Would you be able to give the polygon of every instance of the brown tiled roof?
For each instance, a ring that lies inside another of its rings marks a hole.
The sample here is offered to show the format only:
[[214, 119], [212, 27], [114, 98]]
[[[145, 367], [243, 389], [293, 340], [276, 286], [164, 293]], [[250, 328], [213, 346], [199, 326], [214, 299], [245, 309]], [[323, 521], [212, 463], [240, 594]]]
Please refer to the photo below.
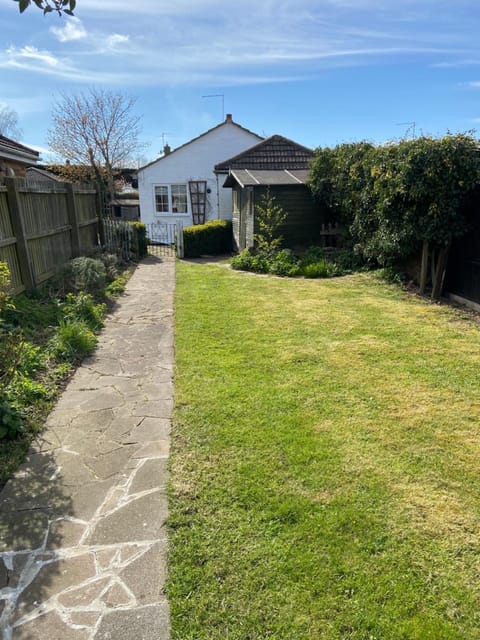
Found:
[[308, 169], [310, 160], [314, 154], [312, 150], [282, 136], [278, 135], [274, 135], [256, 145], [237, 155], [216, 165], [215, 172], [225, 172], [231, 169], [283, 170], [300, 169]]
[[35, 156], [39, 157], [39, 152], [35, 150], [25, 146], [19, 143], [0, 134], [0, 144], [4, 145], [18, 151], [35, 155]]

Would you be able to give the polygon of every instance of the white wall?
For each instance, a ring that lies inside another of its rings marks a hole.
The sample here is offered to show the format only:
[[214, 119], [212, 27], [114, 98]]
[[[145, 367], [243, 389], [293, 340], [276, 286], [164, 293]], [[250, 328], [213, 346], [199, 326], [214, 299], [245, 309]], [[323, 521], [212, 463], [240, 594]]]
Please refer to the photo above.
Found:
[[238, 154], [261, 141], [259, 137], [242, 129], [231, 122], [227, 121], [215, 129], [139, 171], [139, 192], [141, 220], [147, 224], [155, 222], [174, 222], [181, 221], [184, 227], [193, 224], [187, 184], [188, 214], [160, 214], [155, 212], [155, 186], [175, 184], [185, 184], [190, 181], [205, 180], [210, 191], [207, 195], [206, 220], [221, 218], [231, 219], [232, 213], [231, 189], [221, 187], [226, 176], [216, 176], [213, 170], [215, 165]]

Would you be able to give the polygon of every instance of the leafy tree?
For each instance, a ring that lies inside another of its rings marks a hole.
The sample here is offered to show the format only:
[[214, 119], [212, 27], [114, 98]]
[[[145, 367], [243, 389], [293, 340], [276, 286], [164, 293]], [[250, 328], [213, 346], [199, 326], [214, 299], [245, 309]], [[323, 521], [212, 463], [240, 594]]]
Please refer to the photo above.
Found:
[[310, 175], [310, 186], [314, 194], [348, 227], [352, 242], [359, 253], [382, 264], [397, 262], [422, 252], [422, 262], [420, 278], [420, 292], [425, 292], [430, 264], [433, 299], [438, 299], [442, 289], [450, 246], [453, 240], [462, 236], [468, 229], [465, 207], [480, 177], [480, 157], [476, 140], [469, 134], [448, 135], [439, 139], [425, 137], [377, 147], [364, 143], [340, 145], [334, 149], [319, 149], [313, 162]]
[[261, 197], [259, 202], [256, 206], [256, 220], [258, 224], [258, 233], [254, 234], [254, 238], [257, 244], [258, 251], [268, 257], [273, 256], [280, 246], [284, 238], [279, 233], [280, 227], [286, 221], [287, 214], [281, 206], [276, 203], [275, 198], [271, 193], [269, 187], [267, 190]]
[[140, 117], [133, 114], [135, 99], [122, 93], [92, 88], [89, 92], [70, 95], [62, 94], [54, 106], [52, 114], [53, 125], [47, 136], [49, 147], [60, 156], [75, 164], [82, 164], [91, 166], [100, 189], [104, 189], [104, 175], [106, 178], [108, 195], [112, 198], [114, 193], [114, 177], [115, 169], [125, 165], [144, 146], [139, 143], [140, 125]]
[[18, 116], [15, 110], [5, 105], [6, 106], [0, 106], [0, 134], [5, 136], [9, 138], [17, 139], [21, 138], [23, 134], [22, 130], [18, 127]]
[[35, 6], [43, 11], [44, 15], [53, 12], [57, 12], [59, 16], [63, 13], [73, 16], [73, 12], [76, 6], [76, 0], [13, 0], [18, 3], [20, 13], [22, 13], [31, 5], [32, 1]]

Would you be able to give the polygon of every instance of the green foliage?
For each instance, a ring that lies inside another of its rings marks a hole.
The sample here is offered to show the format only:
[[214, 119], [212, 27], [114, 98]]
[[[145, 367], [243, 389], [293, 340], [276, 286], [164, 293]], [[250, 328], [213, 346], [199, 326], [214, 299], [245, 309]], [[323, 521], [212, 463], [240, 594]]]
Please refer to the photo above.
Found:
[[0, 261], [0, 315], [8, 303], [11, 283], [10, 278], [10, 272], [8, 266], [5, 262]]
[[97, 258], [101, 260], [105, 267], [105, 274], [107, 282], [113, 282], [117, 278], [118, 274], [118, 269], [117, 267], [118, 263], [118, 259], [116, 255], [111, 253], [101, 253]]
[[183, 230], [184, 242], [184, 254], [186, 258], [190, 258], [199, 257], [203, 255], [220, 255], [231, 251], [232, 239], [232, 226], [230, 221], [224, 220], [213, 220], [201, 225], [195, 225], [187, 227]]
[[280, 276], [290, 277], [294, 277], [300, 274], [301, 272], [298, 259], [289, 249], [284, 249], [273, 254], [271, 258], [268, 259], [268, 269], [269, 273]]
[[268, 273], [279, 276], [290, 277], [302, 276], [309, 278], [329, 277], [342, 275], [352, 270], [344, 267], [341, 262], [346, 260], [347, 252], [338, 252], [341, 261], [336, 260], [337, 253], [326, 256], [322, 248], [313, 246], [308, 248], [301, 257], [296, 256], [291, 250], [286, 249], [267, 254], [261, 252], [257, 250], [245, 250], [231, 260], [231, 267], [236, 270], [241, 270], [262, 273]]
[[9, 440], [16, 438], [23, 430], [23, 419], [19, 410], [13, 406], [11, 402], [5, 397], [0, 397], [0, 442], [4, 439]]
[[258, 225], [258, 233], [254, 234], [254, 239], [259, 252], [269, 257], [274, 255], [279, 249], [282, 243], [283, 239], [279, 232], [280, 228], [287, 218], [287, 213], [280, 205], [276, 204], [275, 198], [271, 193], [268, 187], [266, 193], [262, 194], [259, 202], [255, 208], [256, 221]]
[[103, 320], [106, 310], [106, 306], [104, 303], [96, 304], [91, 295], [81, 292], [77, 295], [71, 293], [67, 294], [65, 302], [61, 303], [59, 307], [60, 314], [64, 320], [69, 322], [80, 321], [84, 322], [91, 330], [98, 331], [103, 325]]
[[147, 229], [145, 223], [134, 221], [136, 222], [129, 222], [127, 223], [134, 232], [134, 240], [135, 252], [138, 258], [144, 258], [148, 253], [148, 248]]
[[480, 166], [477, 141], [467, 133], [436, 138], [424, 137], [378, 147], [365, 143], [339, 145], [334, 149], [318, 149], [312, 167], [309, 183], [313, 193], [330, 211], [348, 227], [352, 243], [360, 254], [381, 264], [389, 264], [414, 254], [425, 240], [433, 248], [441, 249], [447, 247], [452, 240], [462, 236], [468, 228], [463, 208], [480, 177]]
[[66, 270], [67, 282], [67, 290], [69, 289], [77, 292], [82, 291], [93, 295], [98, 296], [102, 293], [106, 285], [106, 270], [105, 266], [101, 260], [82, 256], [71, 260]]
[[76, 0], [13, 0], [18, 3], [20, 13], [22, 13], [29, 7], [32, 2], [38, 8], [42, 10], [44, 14], [56, 12], [60, 15], [64, 13], [71, 16], [75, 16], [73, 12], [76, 6]]
[[127, 279], [123, 276], [119, 276], [105, 288], [105, 293], [107, 297], [117, 297], [125, 291]]
[[75, 361], [92, 353], [96, 347], [97, 339], [93, 332], [84, 321], [78, 320], [62, 321], [59, 327], [53, 343], [53, 347], [55, 355], [62, 359], [70, 361]]

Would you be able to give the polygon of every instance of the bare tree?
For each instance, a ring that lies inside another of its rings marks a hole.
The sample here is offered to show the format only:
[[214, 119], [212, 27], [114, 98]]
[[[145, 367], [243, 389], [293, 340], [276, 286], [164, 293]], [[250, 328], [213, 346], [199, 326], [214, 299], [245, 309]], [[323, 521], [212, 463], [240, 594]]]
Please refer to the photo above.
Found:
[[76, 164], [89, 164], [93, 168], [99, 185], [104, 184], [100, 173], [107, 175], [108, 193], [111, 199], [114, 193], [113, 180], [114, 170], [128, 163], [144, 146], [139, 142], [140, 126], [140, 117], [134, 115], [133, 110], [136, 100], [122, 93], [92, 88], [89, 92], [73, 95], [61, 94], [54, 106], [52, 114], [53, 126], [48, 132], [47, 137], [49, 147], [64, 159]]
[[[37, 8], [43, 10], [44, 15], [48, 13], [56, 11], [60, 16], [63, 13], [73, 16], [73, 12], [76, 5], [76, 0], [33, 0], [33, 2]], [[32, 2], [32, 0], [15, 0], [19, 5], [19, 10], [21, 14], [29, 7]]]
[[22, 130], [18, 127], [18, 115], [15, 110], [5, 105], [6, 106], [0, 106], [0, 134], [5, 136], [9, 138], [17, 139], [21, 138], [23, 134]]

